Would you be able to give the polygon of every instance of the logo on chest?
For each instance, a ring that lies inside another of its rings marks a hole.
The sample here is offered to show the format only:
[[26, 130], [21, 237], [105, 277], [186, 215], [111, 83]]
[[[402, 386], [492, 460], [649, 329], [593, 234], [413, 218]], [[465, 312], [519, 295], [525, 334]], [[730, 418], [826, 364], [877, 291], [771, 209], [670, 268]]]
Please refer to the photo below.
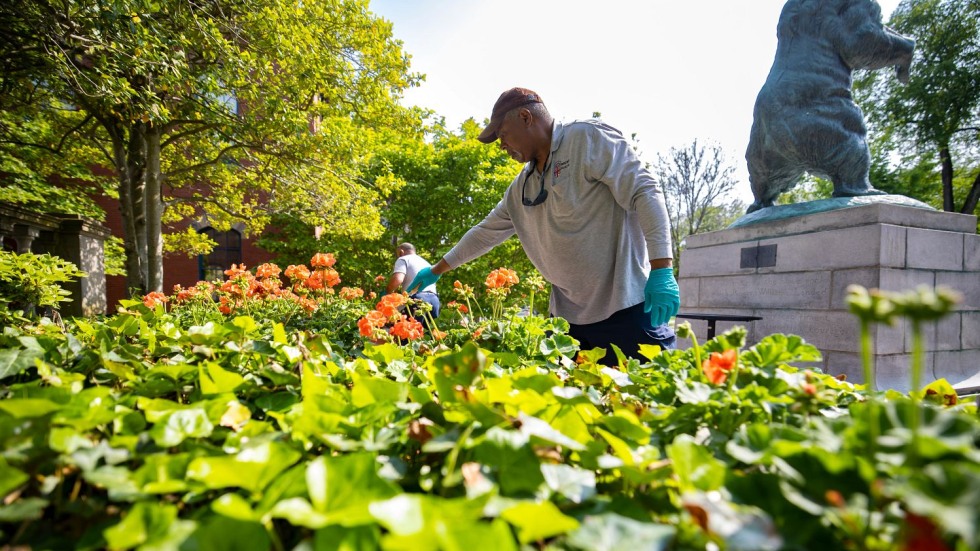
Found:
[[553, 168], [553, 178], [558, 179], [562, 171], [570, 165], [570, 160], [565, 160], [563, 161], [556, 161]]

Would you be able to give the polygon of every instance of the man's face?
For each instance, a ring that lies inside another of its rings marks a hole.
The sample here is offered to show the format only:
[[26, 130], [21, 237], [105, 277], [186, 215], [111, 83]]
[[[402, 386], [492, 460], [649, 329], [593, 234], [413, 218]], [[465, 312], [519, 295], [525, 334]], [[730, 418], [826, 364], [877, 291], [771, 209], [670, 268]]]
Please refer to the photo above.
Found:
[[526, 118], [521, 116], [521, 108], [507, 114], [504, 119], [497, 132], [497, 136], [500, 143], [499, 147], [505, 150], [511, 158], [522, 163], [528, 162], [531, 158], [530, 138]]

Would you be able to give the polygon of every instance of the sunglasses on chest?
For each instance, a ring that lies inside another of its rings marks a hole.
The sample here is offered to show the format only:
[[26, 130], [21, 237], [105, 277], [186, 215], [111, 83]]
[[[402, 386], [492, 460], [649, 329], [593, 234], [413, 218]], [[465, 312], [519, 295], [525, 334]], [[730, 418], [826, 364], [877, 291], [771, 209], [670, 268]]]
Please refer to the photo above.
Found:
[[547, 199], [548, 193], [545, 182], [546, 177], [550, 165], [546, 165], [544, 170], [542, 172], [540, 180], [541, 186], [540, 192], [538, 194], [534, 199], [528, 199], [526, 195], [526, 188], [530, 177], [534, 172], [533, 165], [527, 171], [524, 179], [522, 189], [522, 202], [524, 206], [535, 206], [541, 204]]

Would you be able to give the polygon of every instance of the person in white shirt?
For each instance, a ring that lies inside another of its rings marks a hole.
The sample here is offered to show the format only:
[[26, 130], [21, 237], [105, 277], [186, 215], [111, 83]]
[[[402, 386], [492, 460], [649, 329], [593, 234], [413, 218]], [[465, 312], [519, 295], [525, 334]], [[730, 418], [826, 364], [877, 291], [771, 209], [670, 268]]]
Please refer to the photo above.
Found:
[[[416, 249], [413, 244], [407, 242], [399, 245], [396, 250], [397, 257], [385, 291], [389, 293], [395, 292], [414, 280], [416, 276], [422, 269], [431, 268], [431, 264], [416, 253]], [[435, 283], [433, 282], [410, 294], [410, 298], [420, 300], [430, 305], [432, 309], [431, 314], [433, 319], [438, 317], [441, 306], [437, 292]], [[424, 316], [413, 316], [420, 322], [425, 323]]]

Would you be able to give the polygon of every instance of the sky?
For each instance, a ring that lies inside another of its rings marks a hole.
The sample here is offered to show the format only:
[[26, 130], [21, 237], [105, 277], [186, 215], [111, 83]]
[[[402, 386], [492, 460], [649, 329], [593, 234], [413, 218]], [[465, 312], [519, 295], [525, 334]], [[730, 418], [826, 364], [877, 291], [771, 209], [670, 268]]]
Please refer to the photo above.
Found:
[[[501, 92], [517, 85], [539, 92], [552, 114], [560, 120], [589, 118], [595, 112], [628, 137], [635, 134], [642, 160], [652, 163], [672, 147], [682, 148], [697, 139], [700, 145], [720, 145], [728, 163], [735, 167], [736, 198], [748, 204], [752, 200], [744, 157], [750, 131], [754, 101], [769, 71], [776, 50], [776, 25], [784, 0], [370, 0], [370, 10], [393, 23], [393, 33], [411, 57], [411, 71], [426, 75], [423, 84], [406, 92], [403, 103], [429, 108], [445, 118], [449, 129], [456, 129], [468, 118], [484, 121]], [[900, 0], [879, 0], [886, 21]]]

